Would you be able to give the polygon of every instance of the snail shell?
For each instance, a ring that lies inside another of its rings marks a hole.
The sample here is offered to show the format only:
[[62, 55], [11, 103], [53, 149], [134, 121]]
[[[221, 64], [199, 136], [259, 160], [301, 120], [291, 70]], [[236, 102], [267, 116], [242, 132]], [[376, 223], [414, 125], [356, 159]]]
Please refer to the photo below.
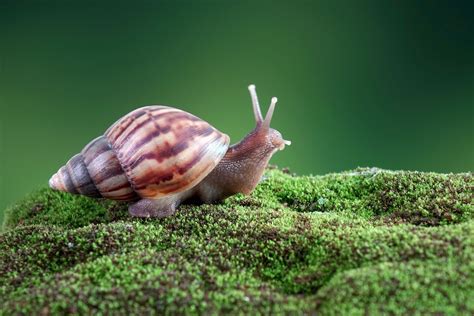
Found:
[[117, 121], [101, 136], [93, 140], [78, 154], [72, 157], [49, 181], [50, 187], [59, 190], [94, 197], [102, 197], [115, 200], [134, 201], [142, 198], [156, 199], [192, 188], [211, 172], [223, 157], [229, 146], [229, 137], [194, 115], [178, 109], [164, 106], [148, 106], [134, 110]]

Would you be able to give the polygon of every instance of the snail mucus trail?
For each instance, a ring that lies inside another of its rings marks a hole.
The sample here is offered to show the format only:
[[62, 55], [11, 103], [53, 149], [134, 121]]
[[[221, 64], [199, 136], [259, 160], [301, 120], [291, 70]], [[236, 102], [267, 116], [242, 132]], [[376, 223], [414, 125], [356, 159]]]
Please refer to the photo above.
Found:
[[129, 202], [129, 211], [132, 216], [143, 217], [165, 217], [173, 214], [181, 203], [215, 203], [237, 193], [250, 194], [259, 182], [270, 159], [276, 151], [281, 150], [292, 142], [283, 139], [281, 133], [269, 127], [278, 98], [273, 97], [267, 114], [263, 119], [254, 84], [248, 87], [251, 96], [256, 125], [254, 129], [238, 143], [229, 147], [229, 137], [198, 117], [181, 110], [165, 106], [148, 106], [134, 110], [117, 121], [104, 134], [88, 143], [80, 153], [74, 156], [50, 178], [49, 184], [52, 189], [98, 198], [104, 198]]

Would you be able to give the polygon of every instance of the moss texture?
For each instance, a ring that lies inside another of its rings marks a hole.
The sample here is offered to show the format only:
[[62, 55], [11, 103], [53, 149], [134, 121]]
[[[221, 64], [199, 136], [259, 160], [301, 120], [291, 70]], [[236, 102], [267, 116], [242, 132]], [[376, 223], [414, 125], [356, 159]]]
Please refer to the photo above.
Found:
[[276, 169], [268, 170], [264, 180], [250, 197], [235, 196], [218, 205], [182, 206], [176, 215], [165, 219], [136, 219], [128, 217], [125, 204], [90, 199], [44, 189], [34, 193], [8, 210], [0, 240], [0, 314], [18, 314], [96, 313], [109, 314], [217, 314], [316, 314], [327, 315], [380, 313], [393, 314], [474, 314], [474, 198], [473, 174], [443, 174], [412, 172], [394, 172], [372, 168], [316, 177], [310, 176], [298, 177]]

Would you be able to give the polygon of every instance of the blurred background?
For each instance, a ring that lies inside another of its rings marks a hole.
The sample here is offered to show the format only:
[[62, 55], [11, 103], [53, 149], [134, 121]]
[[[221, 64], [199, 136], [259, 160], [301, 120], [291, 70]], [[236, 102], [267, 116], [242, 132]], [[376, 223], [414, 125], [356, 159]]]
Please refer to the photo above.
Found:
[[255, 82], [264, 113], [272, 96], [279, 98], [272, 125], [294, 144], [275, 155], [271, 162], [300, 174], [322, 174], [366, 166], [376, 166], [381, 168], [444, 172], [472, 171], [474, 167], [474, 29], [474, 9], [472, 1], [153, 1], [38, 1], [1, 0], [0, 6], [0, 217], [5, 207], [34, 189], [45, 186], [50, 176], [71, 157], [123, 115], [140, 106], [154, 104], [173, 105], [197, 115], [227, 134], [236, 142], [255, 126], [247, 85]]

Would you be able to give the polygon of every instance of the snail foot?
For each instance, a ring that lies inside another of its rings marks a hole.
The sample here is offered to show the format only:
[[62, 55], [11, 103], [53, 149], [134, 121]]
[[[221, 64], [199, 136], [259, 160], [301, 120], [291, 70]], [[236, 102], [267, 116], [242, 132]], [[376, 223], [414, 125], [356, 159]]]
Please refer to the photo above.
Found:
[[142, 199], [134, 203], [129, 205], [129, 212], [132, 216], [145, 218], [154, 217], [160, 218], [165, 217], [172, 215], [176, 212], [176, 202], [168, 197], [169, 198], [153, 199]]

